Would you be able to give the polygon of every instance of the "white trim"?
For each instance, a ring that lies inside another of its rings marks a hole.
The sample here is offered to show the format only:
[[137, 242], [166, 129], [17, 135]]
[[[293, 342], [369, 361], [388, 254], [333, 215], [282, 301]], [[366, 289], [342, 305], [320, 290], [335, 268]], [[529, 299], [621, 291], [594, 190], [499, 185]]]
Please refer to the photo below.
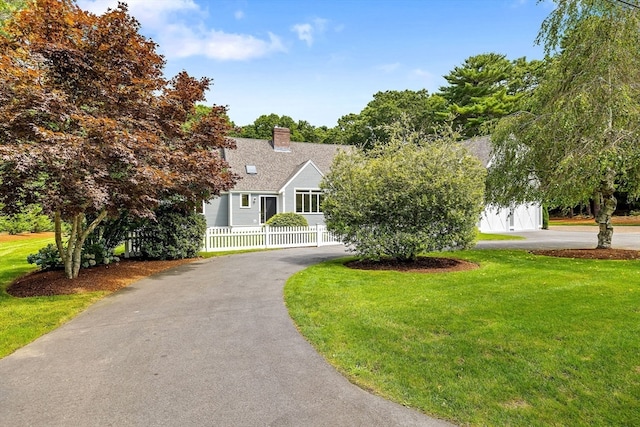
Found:
[[228, 226], [233, 226], [233, 216], [232, 201], [233, 199], [232, 194], [230, 191], [228, 194]]
[[[240, 204], [239, 208], [242, 209], [251, 209], [252, 207], [252, 197], [251, 193], [247, 192], [242, 192], [244, 193], [239, 193], [240, 200]], [[248, 201], [248, 206], [243, 206], [243, 196], [245, 196], [246, 194]]]
[[[307, 215], [322, 215], [324, 214], [322, 210], [316, 211], [318, 212], [313, 211], [307, 212], [297, 212], [297, 197], [298, 191], [303, 192], [309, 192], [309, 195], [318, 194], [318, 197], [322, 195], [322, 190], [319, 188], [311, 188], [299, 187], [301, 188], [296, 187], [294, 190], [294, 197], [293, 210], [296, 214]], [[319, 197], [318, 198], [318, 209], [321, 209]], [[310, 198], [310, 202], [312, 206], [312, 204]]]
[[302, 171], [306, 169], [309, 164], [313, 166], [320, 175], [322, 177], [324, 177], [324, 175], [312, 160], [308, 160], [304, 165], [300, 167], [296, 173], [282, 186], [278, 192], [283, 193], [293, 180], [295, 180]]

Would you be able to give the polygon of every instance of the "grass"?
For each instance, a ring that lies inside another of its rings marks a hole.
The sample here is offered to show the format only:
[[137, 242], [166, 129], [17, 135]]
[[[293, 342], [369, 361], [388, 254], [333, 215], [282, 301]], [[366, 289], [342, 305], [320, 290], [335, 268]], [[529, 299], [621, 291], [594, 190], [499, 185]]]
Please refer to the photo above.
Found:
[[34, 253], [49, 243], [53, 243], [53, 238], [32, 238], [22, 240], [0, 243], [0, 358], [5, 356], [55, 328], [72, 318], [105, 293], [90, 293], [74, 295], [48, 297], [18, 298], [13, 297], [6, 293], [7, 286], [15, 279], [36, 268], [26, 262], [27, 255]]
[[485, 241], [508, 240], [524, 240], [524, 237], [510, 234], [502, 234], [486, 233], [478, 232], [476, 239], [478, 241]]
[[480, 269], [453, 273], [425, 274], [350, 270], [337, 260], [306, 269], [291, 278], [285, 288], [286, 303], [300, 330], [325, 358], [358, 385], [403, 404], [459, 424], [484, 425], [570, 426], [640, 425], [640, 261], [577, 260], [536, 256], [523, 251], [484, 250], [460, 252], [454, 255], [480, 264]]

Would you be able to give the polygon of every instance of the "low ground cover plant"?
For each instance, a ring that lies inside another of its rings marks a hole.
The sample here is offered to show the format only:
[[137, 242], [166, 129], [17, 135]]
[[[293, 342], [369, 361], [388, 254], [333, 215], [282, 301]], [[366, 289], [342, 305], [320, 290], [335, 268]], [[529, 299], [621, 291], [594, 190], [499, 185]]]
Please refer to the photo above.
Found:
[[343, 265], [345, 260], [329, 262], [312, 267], [293, 276], [285, 287], [286, 304], [299, 329], [327, 360], [360, 386], [403, 404], [461, 425], [640, 425], [640, 262], [566, 259], [533, 255], [523, 251], [483, 250], [458, 252], [454, 256], [479, 264], [480, 268], [468, 271], [430, 274], [351, 270]]

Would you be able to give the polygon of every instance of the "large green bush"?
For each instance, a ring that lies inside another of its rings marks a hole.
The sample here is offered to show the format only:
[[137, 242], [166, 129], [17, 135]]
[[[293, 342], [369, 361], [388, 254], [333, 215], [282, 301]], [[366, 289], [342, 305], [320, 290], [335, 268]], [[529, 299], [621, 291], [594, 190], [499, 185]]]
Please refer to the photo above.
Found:
[[309, 225], [305, 217], [299, 214], [292, 212], [288, 212], [286, 213], [280, 213], [273, 216], [265, 223], [268, 225], [274, 227], [305, 227]]
[[338, 154], [321, 185], [325, 192], [323, 210], [328, 228], [342, 237], [344, 243], [353, 247], [356, 253], [364, 258], [373, 259], [392, 257], [402, 261], [414, 260], [422, 252], [469, 247], [474, 241], [477, 223], [483, 207], [485, 169], [478, 159], [467, 152], [464, 147], [448, 138], [426, 142], [418, 134], [395, 128], [390, 142], [378, 146], [367, 152], [358, 149]]
[[172, 204], [166, 204], [158, 208], [155, 213], [156, 219], [145, 221], [138, 231], [144, 238], [140, 254], [143, 258], [161, 260], [180, 259], [196, 257], [202, 247], [204, 235], [206, 231], [206, 221], [203, 215], [190, 210], [179, 208]]

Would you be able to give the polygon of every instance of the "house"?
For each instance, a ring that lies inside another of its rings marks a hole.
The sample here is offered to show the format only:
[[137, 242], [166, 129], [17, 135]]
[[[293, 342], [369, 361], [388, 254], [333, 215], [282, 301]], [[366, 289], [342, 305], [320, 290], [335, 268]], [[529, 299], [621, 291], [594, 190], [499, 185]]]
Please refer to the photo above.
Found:
[[[274, 128], [272, 140], [234, 138], [237, 149], [223, 149], [222, 155], [233, 171], [241, 177], [234, 188], [202, 206], [208, 227], [238, 227], [261, 226], [276, 213], [295, 212], [304, 216], [310, 225], [324, 224], [324, 217], [320, 207], [322, 196], [319, 186], [321, 180], [330, 168], [334, 157], [340, 149], [349, 150], [349, 146], [294, 142], [290, 141], [290, 133], [288, 128]], [[538, 204], [517, 206], [512, 209], [488, 207], [483, 213], [478, 226], [482, 232], [496, 232], [536, 230], [542, 226], [542, 210]], [[465, 142], [469, 150], [479, 158], [485, 166], [490, 165], [490, 143], [488, 137], [471, 139]]]
[[224, 149], [222, 154], [234, 173], [238, 174], [241, 178], [232, 190], [204, 205], [204, 213], [209, 227], [220, 226], [240, 227], [247, 226], [260, 226], [277, 213], [295, 212], [304, 216], [310, 225], [324, 224], [324, 217], [320, 208], [322, 196], [319, 186], [321, 179], [329, 169], [335, 156], [340, 149], [350, 149], [345, 146], [326, 144], [291, 142], [289, 129], [276, 127], [271, 141], [254, 139], [234, 138], [237, 149]]
[[[518, 205], [509, 208], [503, 208], [495, 206], [486, 206], [481, 216], [478, 226], [479, 230], [486, 233], [496, 232], [527, 231], [538, 230], [542, 228], [543, 217], [542, 208], [539, 203], [524, 204]], [[483, 136], [464, 141], [464, 143], [469, 151], [480, 159], [484, 166], [488, 168], [491, 164], [491, 145], [489, 136]]]

